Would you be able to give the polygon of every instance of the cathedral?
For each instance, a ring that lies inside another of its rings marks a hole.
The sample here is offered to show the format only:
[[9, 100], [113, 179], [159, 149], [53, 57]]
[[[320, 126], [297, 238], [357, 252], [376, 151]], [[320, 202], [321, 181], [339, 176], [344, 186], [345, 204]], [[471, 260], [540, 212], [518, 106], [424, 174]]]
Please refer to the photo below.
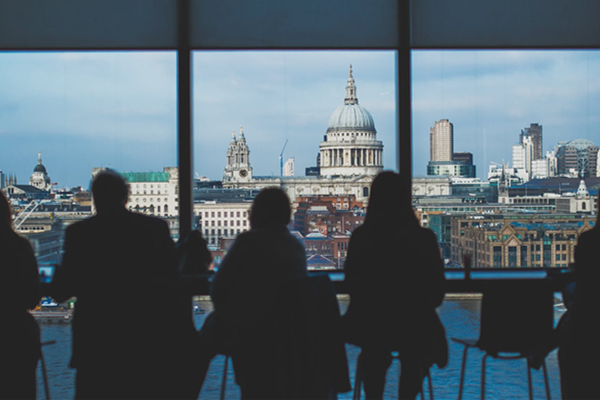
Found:
[[34, 168], [33, 172], [28, 183], [32, 186], [38, 189], [45, 191], [49, 191], [52, 187], [51, 180], [47, 173], [47, 171], [42, 162], [41, 152], [38, 153], [38, 164]]
[[358, 201], [368, 202], [370, 186], [375, 176], [383, 170], [383, 142], [376, 140], [376, 131], [373, 118], [367, 109], [359, 104], [351, 65], [344, 103], [333, 112], [330, 118], [324, 141], [320, 143], [319, 160], [319, 176], [295, 177], [291, 176], [273, 177], [265, 177], [253, 176], [250, 160], [250, 150], [242, 129], [238, 138], [234, 132], [226, 156], [226, 164], [223, 177], [223, 187], [228, 188], [261, 189], [265, 187], [277, 186], [286, 191], [292, 202], [299, 196], [343, 196], [354, 195]]

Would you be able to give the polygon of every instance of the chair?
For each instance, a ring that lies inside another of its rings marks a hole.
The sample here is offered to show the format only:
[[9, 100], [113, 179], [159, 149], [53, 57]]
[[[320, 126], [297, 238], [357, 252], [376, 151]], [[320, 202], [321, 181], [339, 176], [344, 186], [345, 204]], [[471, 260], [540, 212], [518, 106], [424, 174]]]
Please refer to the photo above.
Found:
[[242, 346], [241, 350], [234, 351], [225, 358], [220, 399], [225, 399], [226, 381], [229, 359], [232, 358], [236, 375], [236, 382], [244, 389], [244, 381], [255, 378], [254, 374], [247, 375], [236, 369], [240, 365], [245, 365], [244, 369], [252, 368], [254, 363], [262, 357], [274, 362], [273, 368], [274, 374], [266, 375], [271, 386], [277, 385], [278, 398], [318, 399], [335, 397], [335, 393], [351, 391], [345, 347], [339, 328], [340, 313], [333, 285], [327, 274], [295, 279], [281, 286], [274, 302], [274, 308], [266, 315], [267, 321], [264, 321]]
[[[361, 392], [363, 380], [362, 379], [360, 357], [358, 357], [357, 362], [353, 395], [353, 400], [360, 400], [361, 396]], [[427, 370], [426, 377], [428, 381], [428, 385], [429, 395], [430, 400], [433, 400], [433, 391], [431, 378], [429, 370]], [[400, 353], [393, 350], [392, 355], [392, 359], [398, 360], [400, 364]], [[421, 399], [424, 399], [424, 392], [423, 387], [420, 389]], [[401, 372], [401, 368], [399, 364], [399, 373]], [[400, 398], [400, 390], [398, 396]], [[399, 378], [397, 382], [400, 382]]]
[[529, 398], [533, 400], [533, 392], [531, 380], [531, 357], [542, 357], [542, 364], [547, 399], [551, 399], [545, 358], [553, 334], [553, 293], [547, 282], [541, 281], [513, 281], [511, 282], [488, 282], [484, 288], [481, 309], [480, 336], [477, 340], [472, 339], [450, 338], [455, 342], [464, 346], [458, 399], [462, 398], [468, 349], [475, 347], [485, 352], [482, 360], [481, 399], [485, 398], [486, 359], [490, 356], [497, 359], [508, 360], [523, 358], [527, 359], [527, 367]]

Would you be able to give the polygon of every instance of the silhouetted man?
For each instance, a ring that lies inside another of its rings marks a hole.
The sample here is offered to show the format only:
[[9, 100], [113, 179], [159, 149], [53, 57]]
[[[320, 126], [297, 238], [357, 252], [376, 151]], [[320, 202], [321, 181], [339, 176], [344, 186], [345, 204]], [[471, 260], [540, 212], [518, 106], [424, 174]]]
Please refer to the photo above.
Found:
[[575, 284], [574, 293], [569, 297], [565, 297], [565, 302], [568, 306], [568, 310], [563, 316], [558, 326], [559, 336], [559, 346], [558, 356], [561, 375], [561, 389], [563, 399], [595, 399], [600, 398], [600, 388], [596, 380], [600, 373], [600, 344], [598, 324], [599, 319], [598, 314], [600, 307], [600, 295], [598, 289], [600, 282], [600, 228], [598, 224], [600, 220], [600, 194], [598, 200], [597, 218], [594, 228], [580, 235], [575, 252]]
[[103, 398], [166, 398], [172, 396], [174, 373], [173, 363], [177, 353], [172, 351], [175, 342], [174, 331], [176, 268], [174, 260], [174, 247], [167, 224], [160, 219], [126, 211], [125, 205], [128, 198], [128, 186], [121, 176], [112, 170], [100, 172], [93, 180], [92, 192], [97, 214], [86, 220], [74, 224], [66, 230], [63, 263], [56, 273], [52, 288], [52, 296], [60, 302], [76, 296], [76, 308], [72, 324], [73, 334], [73, 347], [71, 367], [77, 369], [76, 382], [76, 399]]

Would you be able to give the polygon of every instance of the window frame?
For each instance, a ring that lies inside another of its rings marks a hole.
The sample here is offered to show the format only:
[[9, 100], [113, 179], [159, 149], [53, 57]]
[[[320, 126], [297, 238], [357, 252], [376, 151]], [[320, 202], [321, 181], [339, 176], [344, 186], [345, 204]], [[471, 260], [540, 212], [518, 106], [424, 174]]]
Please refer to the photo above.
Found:
[[[410, 183], [412, 179], [412, 109], [411, 54], [413, 50], [568, 49], [600, 49], [600, 30], [594, 18], [600, 6], [593, 0], [583, 0], [568, 13], [563, 13], [559, 0], [532, 0], [533, 4], [512, 0], [481, 2], [474, 0], [462, 0], [450, 3], [437, 0], [400, 0], [387, 2], [379, 0], [368, 7], [390, 7], [395, 5], [396, 25], [382, 38], [372, 37], [367, 47], [359, 41], [342, 46], [348, 50], [391, 50], [397, 53], [397, 168]], [[94, 0], [88, 0], [91, 6], [103, 12], [102, 18], [92, 18], [93, 24], [87, 24], [88, 14], [79, 19], [75, 0], [62, 0], [53, 4], [69, 12], [54, 12], [50, 26], [44, 23], [44, 13], [39, 7], [51, 9], [53, 5], [0, 0], [0, 20], [29, 20], [23, 26], [34, 33], [30, 35], [13, 23], [16, 39], [0, 34], [0, 51], [175, 50], [177, 55], [177, 161], [179, 171], [179, 190], [178, 207], [180, 235], [184, 236], [191, 231], [193, 218], [193, 156], [191, 51], [218, 50], [333, 50], [338, 48], [325, 48], [318, 40], [300, 45], [294, 45], [298, 32], [286, 34], [280, 42], [286, 43], [285, 47], [268, 45], [252, 46], [240, 38], [239, 45], [220, 47], [209, 44], [202, 46], [190, 46], [192, 30], [200, 21], [194, 20], [192, 0], [179, 0], [175, 3], [145, 2], [138, 0], [112, 0], [94, 4]], [[462, 39], [458, 36], [444, 37], [445, 25], [454, 23], [455, 17], [464, 20], [466, 33], [485, 27], [485, 32], [470, 39]], [[139, 15], [110, 12], [120, 7], [128, 11], [144, 9], [137, 25], [129, 26]], [[258, 18], [269, 18], [269, 13], [256, 12], [251, 16], [255, 25], [261, 25]], [[80, 45], [73, 32], [84, 32], [89, 45]], [[301, 14], [285, 16], [310, 27]], [[369, 30], [376, 22], [372, 13], [371, 18], [361, 16]], [[330, 43], [336, 42], [335, 31], [320, 28], [326, 32]], [[104, 28], [113, 24], [121, 29], [122, 36]], [[43, 33], [49, 29], [55, 34], [51, 40], [45, 40]], [[240, 20], [247, 21], [243, 8], [239, 8]], [[545, 31], [553, 32], [552, 38], [544, 42]], [[194, 0], [194, 7], [203, 6], [202, 0]], [[530, 19], [535, 26], [521, 23], [523, 19]], [[571, 20], [581, 20], [573, 31]], [[398, 38], [389, 38], [390, 32], [397, 32]], [[480, 24], [479, 20], [487, 20], [489, 24]], [[359, 1], [350, 6], [358, 8]], [[160, 14], [164, 6], [167, 12]], [[0, 27], [5, 34], [7, 28]], [[19, 37], [21, 33], [28, 38]]]

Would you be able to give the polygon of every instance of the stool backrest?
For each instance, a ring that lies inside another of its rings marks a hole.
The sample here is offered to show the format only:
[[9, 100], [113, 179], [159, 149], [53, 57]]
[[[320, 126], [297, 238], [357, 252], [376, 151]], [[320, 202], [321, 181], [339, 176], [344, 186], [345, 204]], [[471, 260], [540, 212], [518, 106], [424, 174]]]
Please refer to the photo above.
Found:
[[481, 317], [479, 347], [493, 355], [502, 352], [516, 352], [525, 354], [542, 345], [551, 336], [553, 328], [553, 292], [547, 282], [527, 280], [529, 281], [489, 282], [484, 290], [481, 311]]

